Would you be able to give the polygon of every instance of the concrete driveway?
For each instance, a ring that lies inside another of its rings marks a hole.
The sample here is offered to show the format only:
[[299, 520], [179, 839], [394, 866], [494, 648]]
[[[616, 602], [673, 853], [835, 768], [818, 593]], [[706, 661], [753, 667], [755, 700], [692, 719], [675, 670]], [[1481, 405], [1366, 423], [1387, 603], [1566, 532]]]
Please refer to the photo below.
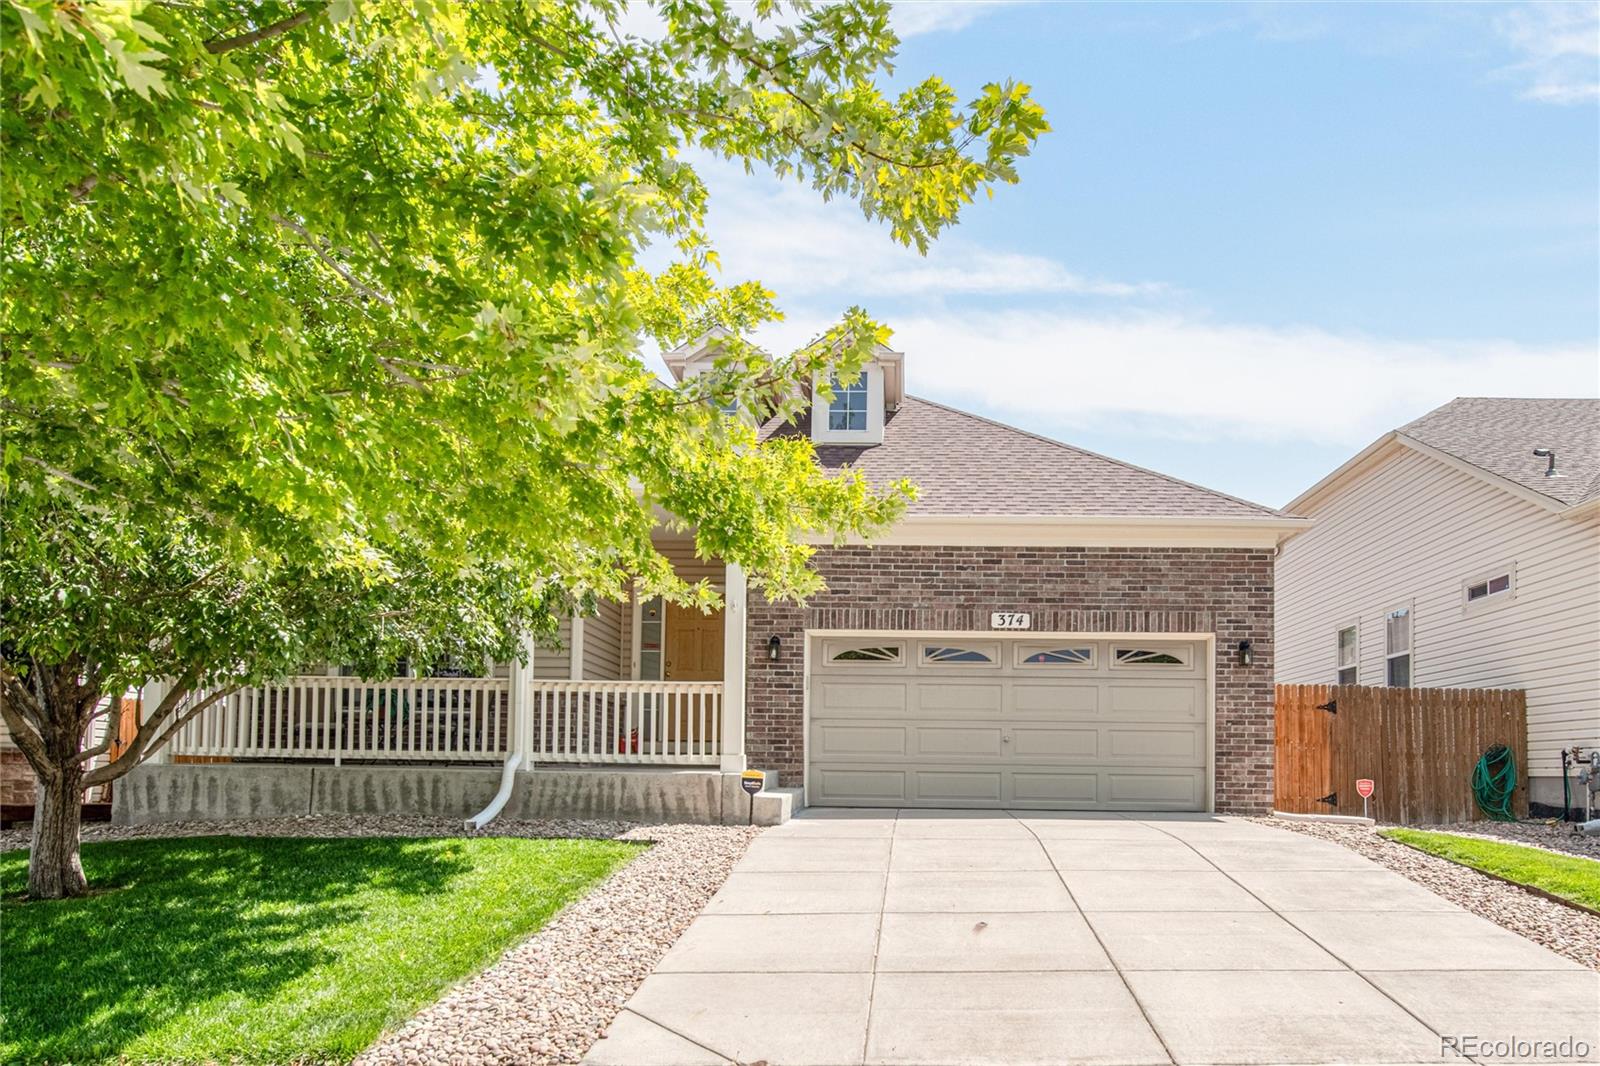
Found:
[[[1246, 822], [1212, 816], [815, 810], [760, 836], [721, 890], [647, 979], [585, 1061], [598, 1066], [934, 1064], [1463, 1062], [1442, 1041], [1573, 1040], [1587, 1043], [1587, 1061], [1600, 1061], [1600, 975], [1471, 914], [1336, 844]], [[1534, 1061], [1518, 1047], [1510, 1055], [1478, 1054], [1476, 1061]]]

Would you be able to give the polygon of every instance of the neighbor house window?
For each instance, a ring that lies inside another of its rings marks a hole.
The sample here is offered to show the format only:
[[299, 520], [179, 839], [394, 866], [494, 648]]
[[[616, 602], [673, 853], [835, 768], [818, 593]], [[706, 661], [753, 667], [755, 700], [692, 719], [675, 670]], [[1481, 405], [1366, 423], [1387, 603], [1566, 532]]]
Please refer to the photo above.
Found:
[[1359, 651], [1358, 642], [1358, 628], [1354, 625], [1338, 629], [1336, 641], [1336, 684], [1349, 685], [1357, 684], [1359, 671], [1358, 664]]
[[849, 385], [841, 384], [837, 378], [832, 379], [833, 397], [828, 406], [828, 430], [857, 431], [865, 432], [867, 428], [868, 386], [867, 374], [864, 370]]
[[1513, 574], [1509, 569], [1480, 579], [1470, 580], [1464, 584], [1464, 605], [1472, 606], [1510, 599], [1514, 588]]
[[1390, 611], [1386, 616], [1386, 684], [1393, 687], [1409, 687], [1412, 683], [1412, 619], [1409, 607]]

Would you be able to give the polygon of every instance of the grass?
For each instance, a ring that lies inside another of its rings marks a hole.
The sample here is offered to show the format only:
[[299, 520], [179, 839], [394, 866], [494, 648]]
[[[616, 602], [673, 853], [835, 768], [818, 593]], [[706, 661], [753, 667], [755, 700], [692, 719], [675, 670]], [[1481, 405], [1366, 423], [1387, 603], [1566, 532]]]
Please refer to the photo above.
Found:
[[1600, 910], [1600, 861], [1554, 853], [1536, 848], [1450, 834], [1399, 828], [1382, 831], [1384, 836], [1462, 865], [1544, 891], [1595, 910]]
[[457, 839], [310, 839], [203, 837], [88, 844], [82, 858], [94, 895], [74, 901], [24, 902], [26, 853], [0, 854], [0, 1062], [189, 1061], [346, 1061], [463, 976], [480, 969], [637, 853], [640, 845], [605, 840]]

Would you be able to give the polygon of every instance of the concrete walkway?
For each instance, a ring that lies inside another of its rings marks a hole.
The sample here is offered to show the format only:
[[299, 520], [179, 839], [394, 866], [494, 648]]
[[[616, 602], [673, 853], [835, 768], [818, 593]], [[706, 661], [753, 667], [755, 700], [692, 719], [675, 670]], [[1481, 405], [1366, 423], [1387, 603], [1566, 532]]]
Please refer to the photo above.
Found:
[[[1338, 845], [1252, 823], [1210, 816], [816, 810], [761, 835], [705, 910], [645, 981], [585, 1061], [593, 1066], [680, 1066], [763, 1062], [773, 1066], [880, 1064], [1404, 1063], [1473, 1061], [1443, 1050], [1442, 1039], [1584, 1041], [1589, 1061], [1600, 1061], [1600, 975], [1471, 914]], [[1512, 1055], [1479, 1054], [1476, 1061], [1532, 1060]]]

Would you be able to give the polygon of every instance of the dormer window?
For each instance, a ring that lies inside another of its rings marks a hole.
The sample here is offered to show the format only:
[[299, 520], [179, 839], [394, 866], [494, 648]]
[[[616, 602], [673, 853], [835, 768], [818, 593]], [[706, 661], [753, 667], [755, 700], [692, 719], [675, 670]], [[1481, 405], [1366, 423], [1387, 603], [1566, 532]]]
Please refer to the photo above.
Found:
[[865, 432], [868, 427], [868, 416], [869, 386], [867, 373], [863, 370], [855, 380], [847, 385], [840, 383], [837, 377], [832, 379], [833, 396], [828, 409], [828, 429], [832, 431]]
[[[891, 368], [897, 380], [900, 364], [881, 357], [870, 361], [855, 375], [824, 378], [819, 374], [813, 389], [815, 404], [811, 416], [811, 436], [814, 443], [870, 446], [883, 443], [886, 406], [892, 411], [898, 404], [898, 398], [893, 406], [886, 404], [886, 368]], [[822, 394], [824, 380], [830, 388], [832, 396], [824, 401]]]

